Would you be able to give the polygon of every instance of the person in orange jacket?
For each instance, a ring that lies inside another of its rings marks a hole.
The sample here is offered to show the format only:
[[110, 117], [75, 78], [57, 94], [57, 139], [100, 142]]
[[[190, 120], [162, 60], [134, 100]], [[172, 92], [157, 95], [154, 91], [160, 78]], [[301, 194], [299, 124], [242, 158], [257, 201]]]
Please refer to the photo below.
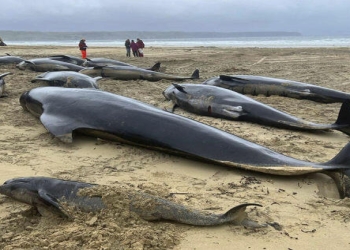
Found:
[[83, 60], [84, 58], [85, 60], [87, 56], [87, 52], [86, 50], [88, 46], [86, 45], [85, 40], [86, 42], [85, 38], [82, 38], [79, 43], [79, 48], [81, 52]]

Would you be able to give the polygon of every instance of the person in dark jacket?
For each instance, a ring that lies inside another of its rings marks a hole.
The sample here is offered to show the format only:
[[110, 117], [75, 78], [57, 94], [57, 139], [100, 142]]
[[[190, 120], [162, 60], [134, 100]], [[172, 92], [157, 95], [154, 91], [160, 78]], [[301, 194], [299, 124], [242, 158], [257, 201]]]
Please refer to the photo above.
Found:
[[130, 44], [134, 57], [138, 57], [139, 56], [138, 51], [138, 45], [133, 41], [135, 40], [131, 40], [131, 44]]
[[83, 60], [84, 59], [86, 59], [87, 55], [87, 50], [86, 52], [88, 45], [87, 47], [85, 40], [86, 42], [85, 38], [84, 38], [80, 40], [79, 44], [79, 48], [81, 52]]
[[128, 38], [125, 42], [126, 52], [126, 56], [129, 57], [130, 57], [130, 44], [131, 44], [129, 39]]
[[139, 57], [143, 57], [144, 55], [144, 54], [143, 50], [145, 46], [142, 40], [138, 38], [137, 39], [137, 40], [136, 44], [138, 45], [138, 49]]

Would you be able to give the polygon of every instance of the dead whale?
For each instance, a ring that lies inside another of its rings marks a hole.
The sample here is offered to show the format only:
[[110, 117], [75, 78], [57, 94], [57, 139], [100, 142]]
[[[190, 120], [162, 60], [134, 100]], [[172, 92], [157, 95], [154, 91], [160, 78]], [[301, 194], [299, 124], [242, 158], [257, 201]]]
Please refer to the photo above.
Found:
[[199, 70], [197, 69], [193, 72], [191, 76], [187, 77], [179, 76], [172, 75], [139, 68], [131, 66], [96, 66], [98, 67], [87, 68], [78, 72], [92, 76], [100, 76], [109, 78], [117, 80], [139, 80], [137, 79], [152, 81], [158, 81], [163, 79], [167, 80], [180, 81], [188, 79], [199, 79]]
[[306, 121], [286, 113], [280, 111], [260, 102], [236, 92], [226, 89], [214, 86], [201, 84], [174, 84], [168, 87], [163, 93], [166, 99], [170, 100], [174, 103], [174, 107], [179, 107], [196, 114], [222, 118], [241, 121], [246, 121], [282, 128], [298, 130], [325, 130], [334, 129], [339, 130], [350, 136], [350, 102], [344, 102], [340, 110], [337, 121], [332, 124], [318, 124]]
[[[124, 62], [123, 62], [112, 59], [106, 58], [86, 58], [86, 61], [84, 61], [83, 66], [88, 67], [108, 66], [123, 66], [138, 67]], [[161, 63], [160, 62], [156, 62], [151, 68], [147, 68], [147, 70], [155, 71], [159, 71]]]
[[0, 65], [13, 64], [17, 64], [25, 60], [25, 59], [22, 58], [17, 56], [13, 56], [7, 53], [6, 52], [6, 56], [1, 56], [0, 59]]
[[[21, 202], [28, 204], [37, 208], [39, 212], [44, 209], [68, 216], [62, 205], [63, 201], [67, 205], [88, 212], [94, 212], [108, 208], [104, 203], [101, 196], [95, 196], [80, 195], [79, 191], [89, 188], [96, 187], [97, 185], [83, 182], [71, 181], [45, 177], [26, 177], [22, 178], [17, 178], [6, 181], [0, 188], [0, 193]], [[212, 226], [230, 223], [231, 224], [237, 224], [250, 227], [264, 227], [267, 225], [260, 225], [254, 221], [249, 220], [246, 216], [245, 209], [249, 206], [262, 206], [254, 203], [247, 203], [236, 206], [232, 208], [224, 214], [204, 214], [203, 212], [193, 209], [184, 206], [153, 195], [134, 191], [130, 191], [123, 189], [129, 200], [129, 206], [126, 208], [140, 216], [142, 219], [150, 221], [163, 220], [174, 221], [180, 223], [199, 226]]]
[[70, 71], [59, 71], [57, 72], [46, 72], [37, 76], [33, 79], [31, 81], [32, 83], [41, 82], [45, 82], [47, 85], [52, 86], [56, 86], [72, 88], [93, 88], [98, 89], [98, 85], [97, 81], [103, 78], [101, 77], [97, 77], [93, 78], [84, 74], [78, 73], [80, 72]]
[[82, 133], [108, 140], [112, 140], [164, 151], [184, 156], [233, 167], [265, 173], [280, 175], [299, 175], [318, 172], [329, 174], [334, 178], [342, 197], [350, 197], [350, 143], [343, 148], [334, 158], [324, 163], [318, 163], [300, 160], [287, 156], [218, 129], [204, 124], [157, 108], [139, 101], [100, 90], [46, 87], [40, 87], [21, 94], [20, 101], [22, 107], [40, 119], [45, 128], [56, 137], [66, 142], [72, 142], [72, 132]]
[[74, 64], [56, 60], [53, 60], [49, 58], [35, 58], [37, 59], [25, 60], [16, 65], [17, 68], [21, 70], [25, 70], [27, 69], [38, 72], [57, 71], [79, 71], [83, 69], [84, 69], [84, 67]]
[[305, 99], [317, 102], [326, 103], [344, 102], [350, 100], [350, 94], [343, 92], [310, 84], [282, 79], [268, 77], [248, 75], [221, 75], [218, 77], [213, 77], [202, 83], [229, 89], [242, 94], [259, 95], [271, 96], [274, 95], [283, 96], [298, 99]]
[[74, 64], [81, 66], [83, 66], [83, 64], [85, 61], [85, 60], [78, 57], [67, 55], [51, 55], [53, 56], [49, 56], [49, 59], [60, 61], [61, 61]]

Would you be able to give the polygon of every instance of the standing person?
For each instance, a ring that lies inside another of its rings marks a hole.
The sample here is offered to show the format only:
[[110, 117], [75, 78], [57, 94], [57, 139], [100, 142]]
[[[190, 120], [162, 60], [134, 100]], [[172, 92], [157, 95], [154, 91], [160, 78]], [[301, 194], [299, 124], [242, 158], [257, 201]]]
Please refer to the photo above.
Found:
[[87, 55], [87, 54], [86, 50], [88, 46], [86, 45], [85, 40], [86, 42], [85, 38], [82, 38], [79, 43], [79, 48], [81, 52], [82, 56], [82, 59], [86, 59]]
[[131, 44], [129, 39], [128, 38], [125, 42], [126, 52], [126, 56], [129, 57], [130, 57], [130, 46]]
[[130, 44], [134, 57], [138, 57], [139, 55], [138, 49], [138, 45], [133, 41], [135, 40], [131, 40], [131, 44]]
[[139, 56], [139, 57], [143, 57], [144, 55], [144, 54], [143, 50], [145, 46], [142, 40], [138, 38], [137, 39], [137, 43], [139, 50], [138, 48]]

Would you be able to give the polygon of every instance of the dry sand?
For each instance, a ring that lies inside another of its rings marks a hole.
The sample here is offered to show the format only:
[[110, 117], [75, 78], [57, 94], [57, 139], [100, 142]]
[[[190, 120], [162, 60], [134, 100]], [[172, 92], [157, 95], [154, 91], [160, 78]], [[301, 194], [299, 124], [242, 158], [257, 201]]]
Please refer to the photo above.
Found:
[[[238, 204], [246, 202], [261, 203], [263, 207], [247, 208], [248, 216], [260, 222], [276, 222], [283, 226], [280, 232], [271, 227], [252, 230], [240, 226], [226, 225], [215, 227], [195, 227], [166, 222], [144, 222], [130, 215], [122, 216], [123, 212], [108, 211], [97, 215], [79, 214], [71, 221], [53, 217], [40, 217], [37, 213], [28, 212], [28, 206], [0, 196], [0, 249], [158, 249], [317, 249], [350, 249], [350, 240], [348, 236], [350, 204], [348, 199], [340, 200], [335, 185], [329, 177], [321, 174], [313, 174], [291, 177], [284, 177], [260, 174], [201, 162], [133, 146], [80, 137], [71, 145], [60, 142], [48, 133], [37, 118], [22, 110], [18, 98], [23, 92], [37, 86], [29, 81], [39, 73], [19, 70], [11, 66], [1, 66], [0, 73], [11, 71], [13, 75], [5, 77], [9, 97], [0, 99], [0, 156], [1, 168], [0, 183], [14, 177], [35, 176], [47, 176], [103, 184], [112, 187], [122, 185], [151, 192], [189, 206], [214, 213], [221, 213]], [[197, 67], [200, 71], [201, 78], [195, 83], [220, 74], [247, 74], [268, 76], [306, 82], [343, 91], [350, 91], [350, 52], [348, 48], [286, 48], [282, 49], [258, 48], [223, 48], [207, 47], [185, 48], [145, 48], [145, 58], [126, 58], [124, 48], [88, 48], [88, 56], [112, 58], [142, 67], [149, 67], [159, 60], [165, 73], [188, 76]], [[206, 123], [277, 151], [299, 159], [316, 162], [325, 162], [334, 157], [348, 141], [348, 136], [336, 131], [314, 133], [291, 131], [253, 124], [198, 116], [177, 109], [175, 113]], [[253, 98], [304, 119], [320, 123], [333, 123], [336, 119], [341, 104], [320, 104], [312, 102], [279, 97], [258, 97]], [[104, 79], [99, 82], [101, 89], [133, 98], [162, 108], [168, 105], [161, 93], [171, 82], [163, 80], [158, 82], [136, 81], [120, 81]], [[77, 47], [53, 47], [49, 46], [35, 47], [8, 46], [0, 48], [0, 54], [8, 53], [28, 59], [58, 54], [80, 55]]]

